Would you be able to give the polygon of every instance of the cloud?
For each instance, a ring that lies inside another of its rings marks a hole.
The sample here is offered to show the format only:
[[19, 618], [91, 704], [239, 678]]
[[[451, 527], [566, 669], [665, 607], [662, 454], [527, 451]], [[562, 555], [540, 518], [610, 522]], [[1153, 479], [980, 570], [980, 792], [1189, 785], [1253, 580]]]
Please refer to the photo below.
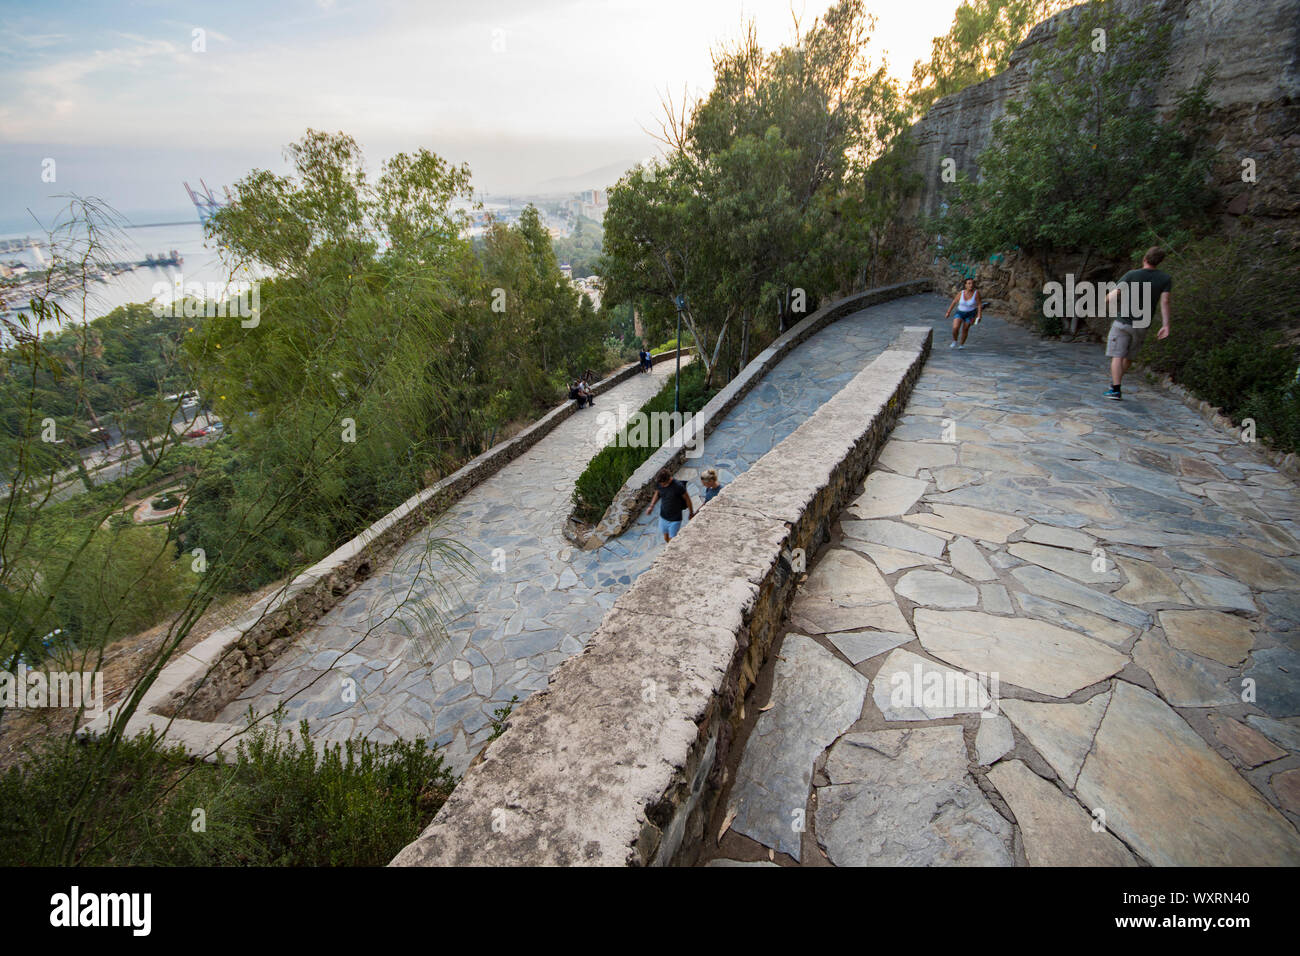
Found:
[[[744, 18], [755, 18], [761, 43], [769, 49], [791, 38], [790, 0], [542, 0], [485, 0], [472, 4], [445, 0], [302, 3], [286, 9], [254, 0], [229, 0], [221, 5], [199, 7], [193, 24], [171, 8], [123, 7], [98, 23], [55, 7], [48, 17], [3, 28], [18, 55], [0, 66], [0, 82], [8, 94], [0, 108], [0, 144], [29, 144], [43, 151], [66, 147], [122, 148], [197, 140], [251, 157], [276, 155], [308, 127], [354, 134], [371, 158], [428, 145], [454, 161], [469, 160], [477, 174], [509, 188], [653, 152], [664, 94], [703, 93], [711, 83], [710, 50], [739, 33]], [[877, 5], [883, 35], [900, 54], [909, 29], [927, 49], [930, 34], [945, 30], [958, 0], [909, 0], [908, 4]], [[830, 0], [806, 0], [799, 11], [805, 30]], [[207, 52], [191, 52], [191, 31], [196, 24], [206, 30]], [[896, 73], [910, 74], [910, 61], [893, 65]], [[175, 178], [175, 169], [158, 169], [159, 177]]]

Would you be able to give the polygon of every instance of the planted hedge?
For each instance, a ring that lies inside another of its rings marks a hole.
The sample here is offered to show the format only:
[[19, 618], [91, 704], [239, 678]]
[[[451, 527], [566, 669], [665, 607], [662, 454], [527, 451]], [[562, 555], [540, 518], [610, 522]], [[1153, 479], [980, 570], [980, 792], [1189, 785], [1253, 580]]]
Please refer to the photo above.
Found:
[[[626, 440], [630, 425], [620, 431], [611, 442], [594, 457], [577, 480], [572, 497], [575, 517], [592, 525], [599, 521], [617, 493], [635, 470], [659, 448], [663, 442], [631, 444]], [[704, 384], [705, 372], [703, 364], [693, 362], [681, 371], [680, 411], [684, 414], [693, 414], [701, 410], [719, 389], [715, 387], [706, 389]], [[674, 405], [675, 379], [670, 377], [657, 394], [641, 407], [640, 411], [647, 414], [672, 412]], [[668, 437], [659, 433], [658, 438]]]

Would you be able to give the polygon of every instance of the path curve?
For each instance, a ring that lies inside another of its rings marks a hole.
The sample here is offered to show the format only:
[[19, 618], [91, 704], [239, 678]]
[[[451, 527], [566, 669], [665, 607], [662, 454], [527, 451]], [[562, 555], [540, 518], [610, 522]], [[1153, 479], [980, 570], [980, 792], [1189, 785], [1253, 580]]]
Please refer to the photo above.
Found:
[[[296, 644], [215, 718], [238, 724], [250, 709], [263, 714], [283, 701], [289, 724], [307, 718], [315, 735], [333, 740], [362, 736], [381, 741], [421, 736], [440, 745], [454, 771], [462, 772], [491, 734], [493, 713], [516, 696], [521, 700], [543, 687], [555, 666], [580, 650], [614, 601], [654, 559], [661, 545], [655, 519], [643, 515], [623, 535], [588, 553], [573, 547], [562, 535], [575, 479], [600, 447], [598, 413], [638, 409], [669, 378], [671, 365], [664, 363], [600, 396], [593, 411], [572, 416], [525, 454], [466, 493], [387, 564], [305, 631]], [[745, 471], [882, 351], [905, 325], [928, 324], [944, 307], [932, 296], [915, 296], [877, 305], [842, 318], [798, 346], [731, 410], [705, 442], [702, 456], [679, 471], [697, 502], [703, 501], [698, 470], [716, 467], [724, 484]], [[432, 538], [452, 538], [472, 552], [472, 578], [459, 575], [436, 557], [426, 557]], [[427, 640], [411, 638], [428, 630], [429, 614], [420, 610], [421, 599], [441, 606], [448, 639], [431, 651]], [[455, 582], [455, 596], [433, 591], [435, 581]]]

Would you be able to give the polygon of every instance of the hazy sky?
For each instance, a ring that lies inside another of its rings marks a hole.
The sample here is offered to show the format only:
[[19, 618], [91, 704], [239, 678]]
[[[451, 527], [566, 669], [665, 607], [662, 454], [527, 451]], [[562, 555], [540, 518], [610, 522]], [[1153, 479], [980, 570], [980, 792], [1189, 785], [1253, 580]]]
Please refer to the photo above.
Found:
[[[792, 9], [806, 25], [829, 6], [829, 0], [363, 0], [246, 0], [17, 3], [0, 0], [0, 183], [0, 232], [27, 230], [26, 206], [48, 215], [58, 192], [100, 196], [127, 213], [189, 209], [181, 180], [227, 185], [255, 166], [283, 170], [282, 148], [309, 127], [347, 131], [360, 141], [372, 166], [395, 151], [426, 146], [455, 162], [469, 162], [477, 189], [492, 192], [533, 190], [552, 179], [577, 189], [583, 173], [652, 156], [662, 96], [706, 92], [711, 84], [710, 49], [738, 35], [743, 20], [754, 19], [762, 46], [771, 49], [792, 37]], [[894, 74], [905, 79], [934, 36], [946, 31], [959, 0], [869, 0], [866, 7], [879, 17], [872, 55], [887, 58]], [[54, 159], [55, 183], [41, 181], [45, 159]]]

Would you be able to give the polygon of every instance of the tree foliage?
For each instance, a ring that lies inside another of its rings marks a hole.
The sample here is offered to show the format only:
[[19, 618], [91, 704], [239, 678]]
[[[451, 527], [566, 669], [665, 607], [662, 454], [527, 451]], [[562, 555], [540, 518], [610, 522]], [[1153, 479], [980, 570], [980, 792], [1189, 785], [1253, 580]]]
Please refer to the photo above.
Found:
[[[239, 316], [209, 319], [184, 345], [206, 396], [227, 424], [236, 449], [198, 481], [180, 533], [187, 550], [213, 540], [223, 560], [232, 548], [246, 555], [236, 577], [249, 589], [321, 556], [426, 484], [486, 448], [505, 424], [562, 398], [564, 376], [604, 364], [603, 329], [595, 313], [563, 278], [537, 211], [529, 206], [516, 225], [493, 224], [478, 255], [465, 232], [467, 217], [455, 201], [469, 199], [468, 173], [423, 150], [390, 158], [371, 182], [352, 138], [311, 132], [288, 152], [296, 171], [285, 177], [257, 170], [236, 185], [236, 202], [212, 218], [213, 236], [242, 264], [277, 270], [261, 287], [261, 314], [254, 327]], [[233, 522], [270, 528], [237, 543], [221, 532]], [[276, 507], [292, 507], [292, 521], [273, 520]], [[267, 493], [268, 488], [292, 490], [289, 501]]]
[[908, 101], [914, 116], [923, 115], [938, 99], [990, 78], [1008, 67], [1011, 54], [1037, 23], [1074, 4], [1077, 0], [966, 0], [955, 11], [952, 25], [947, 33], [933, 39], [930, 61], [918, 60], [913, 67], [913, 77], [908, 90]]
[[861, 278], [859, 263], [870, 256], [871, 243], [895, 209], [900, 185], [867, 174], [871, 164], [897, 145], [903, 119], [900, 91], [867, 55], [872, 23], [857, 0], [841, 0], [790, 45], [769, 53], [759, 47], [752, 27], [737, 44], [714, 54], [714, 86], [707, 96], [668, 115], [663, 128], [668, 152], [662, 161], [637, 167], [611, 191], [601, 267], [608, 301], [635, 303], [644, 316], [651, 341], [671, 337], [678, 295], [686, 297], [682, 320], [711, 381], [719, 365], [731, 374], [795, 317], [812, 311], [820, 298], [848, 288]]
[[979, 156], [979, 179], [958, 176], [957, 197], [942, 225], [954, 252], [977, 257], [1016, 247], [1037, 258], [1049, 275], [1061, 253], [1083, 253], [1084, 261], [1123, 258], [1156, 242], [1170, 243], [1204, 220], [1211, 193], [1206, 184], [1210, 160], [1204, 133], [1209, 113], [1208, 76], [1181, 96], [1176, 111], [1162, 122], [1154, 105], [1154, 92], [1168, 65], [1169, 25], [1149, 18], [1124, 16], [1109, 0], [1096, 0], [1062, 23], [1056, 42], [1042, 44], [1031, 64], [1031, 81], [1023, 100], [1008, 102], [1007, 112], [994, 125], [993, 144]]

